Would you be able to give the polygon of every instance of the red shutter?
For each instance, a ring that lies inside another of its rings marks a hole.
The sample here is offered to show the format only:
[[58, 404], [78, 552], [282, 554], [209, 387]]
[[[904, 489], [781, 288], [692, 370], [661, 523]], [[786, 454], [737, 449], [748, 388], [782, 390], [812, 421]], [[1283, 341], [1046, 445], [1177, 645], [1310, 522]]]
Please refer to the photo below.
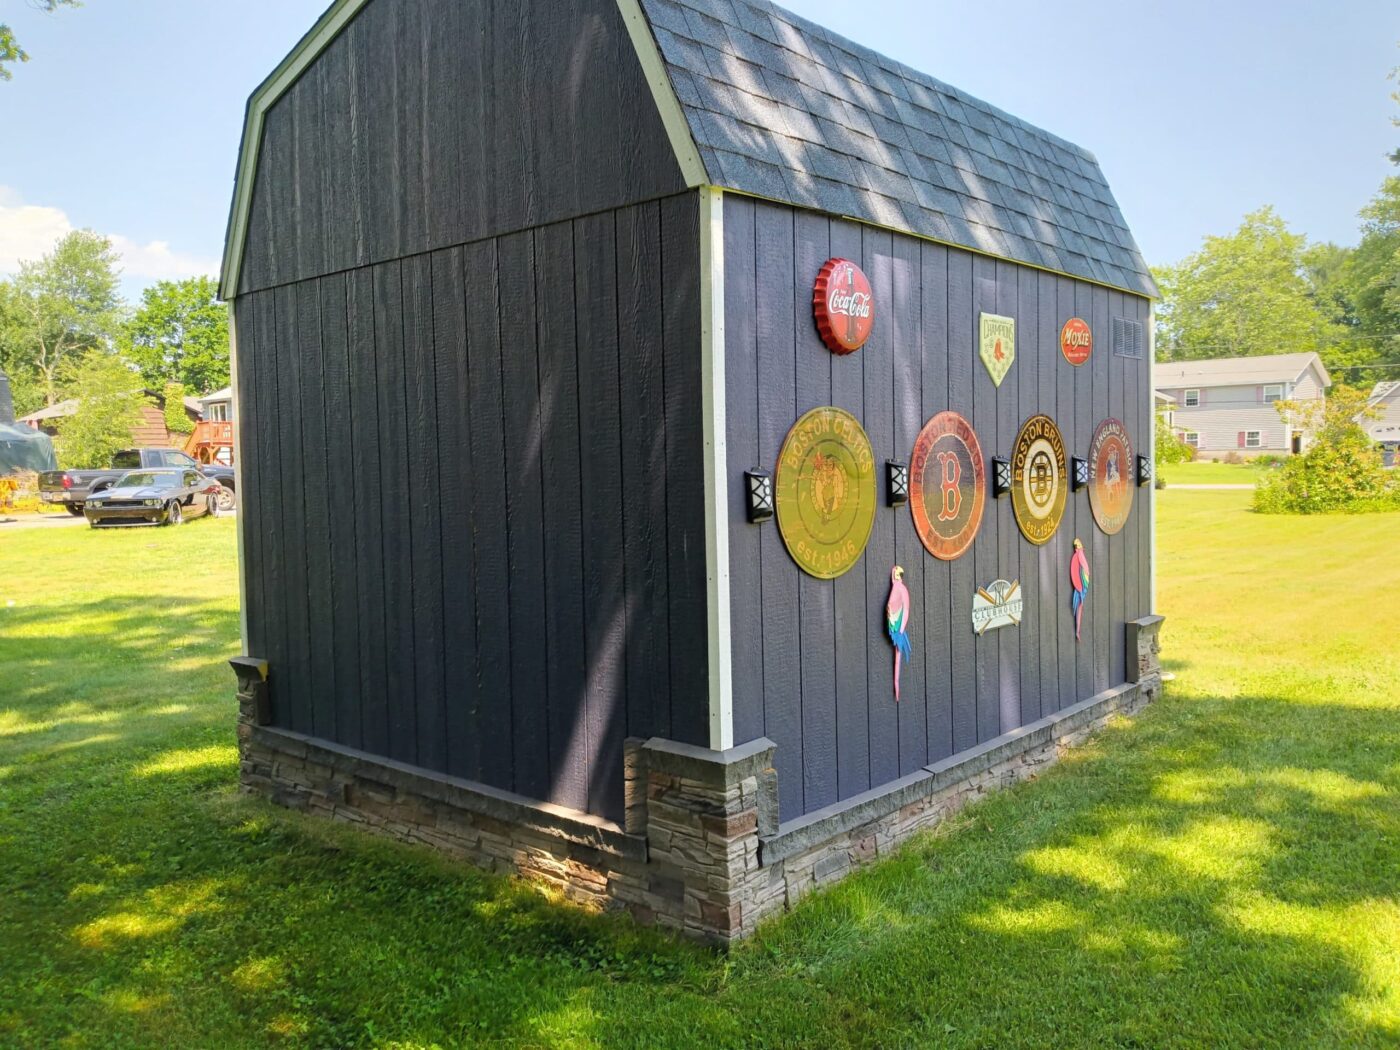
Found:
[[1257, 403], [1262, 403], [1264, 399], [1264, 388], [1261, 386], [1256, 386], [1256, 399]]
[[1242, 431], [1237, 434], [1237, 441], [1238, 447], [1242, 448], [1246, 447], [1246, 433]]

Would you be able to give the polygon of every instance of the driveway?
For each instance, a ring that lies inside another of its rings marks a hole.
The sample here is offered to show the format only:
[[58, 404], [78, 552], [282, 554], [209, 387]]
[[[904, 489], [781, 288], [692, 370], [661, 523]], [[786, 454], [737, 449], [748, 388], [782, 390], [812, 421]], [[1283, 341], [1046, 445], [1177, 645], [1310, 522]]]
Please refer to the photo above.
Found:
[[57, 528], [78, 526], [86, 524], [86, 518], [76, 517], [68, 514], [0, 513], [0, 531], [33, 528]]

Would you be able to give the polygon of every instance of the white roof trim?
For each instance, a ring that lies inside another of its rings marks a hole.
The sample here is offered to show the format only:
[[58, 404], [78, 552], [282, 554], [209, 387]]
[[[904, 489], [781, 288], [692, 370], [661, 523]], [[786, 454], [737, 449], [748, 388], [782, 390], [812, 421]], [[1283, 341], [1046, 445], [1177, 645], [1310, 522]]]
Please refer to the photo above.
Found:
[[262, 135], [263, 120], [268, 109], [291, 87], [304, 71], [337, 37], [368, 0], [336, 0], [251, 96], [247, 107], [225, 246], [219, 296], [225, 300], [233, 299], [237, 291]]
[[[219, 294], [226, 301], [237, 295], [265, 113], [336, 38], [369, 0], [336, 0], [253, 94], [248, 102], [238, 160], [234, 192], [226, 236]], [[617, 0], [618, 8], [646, 78], [686, 184], [693, 188], [707, 185], [709, 181], [685, 117], [640, 4], [640, 0]]]

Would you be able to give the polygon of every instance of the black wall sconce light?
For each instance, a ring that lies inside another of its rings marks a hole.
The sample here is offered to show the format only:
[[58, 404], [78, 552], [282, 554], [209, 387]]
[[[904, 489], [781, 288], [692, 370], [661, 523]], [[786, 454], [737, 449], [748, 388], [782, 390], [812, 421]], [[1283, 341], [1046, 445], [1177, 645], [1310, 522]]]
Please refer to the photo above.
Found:
[[1000, 498], [1010, 491], [1012, 483], [1011, 465], [1009, 461], [999, 458], [992, 458], [992, 487], [994, 499]]
[[774, 517], [774, 499], [772, 478], [769, 472], [758, 470], [744, 471], [745, 483], [747, 520], [751, 523], [761, 523]]
[[1071, 475], [1071, 491], [1078, 491], [1089, 484], [1089, 465], [1087, 460], [1077, 457], [1071, 457], [1072, 466]]
[[886, 463], [887, 497], [887, 505], [893, 507], [907, 504], [909, 497], [909, 474], [907, 464], [889, 459]]
[[1148, 484], [1152, 479], [1152, 461], [1146, 456], [1140, 455], [1136, 457], [1137, 463], [1137, 483], [1139, 487]]

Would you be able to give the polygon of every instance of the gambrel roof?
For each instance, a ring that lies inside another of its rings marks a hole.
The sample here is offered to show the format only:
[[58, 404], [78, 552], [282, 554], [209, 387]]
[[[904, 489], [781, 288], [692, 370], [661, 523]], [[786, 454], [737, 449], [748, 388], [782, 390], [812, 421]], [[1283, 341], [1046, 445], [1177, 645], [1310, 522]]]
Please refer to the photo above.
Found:
[[870, 222], [1155, 297], [1157, 289], [1093, 154], [913, 69], [848, 40], [764, 0], [640, 0], [711, 184]]
[[[644, 70], [686, 185], [718, 187], [860, 220], [1151, 297], [1157, 288], [1092, 153], [763, 0], [615, 0]], [[322, 17], [249, 100], [224, 258], [221, 295], [236, 294], [265, 114], [370, 0], [335, 0]]]

